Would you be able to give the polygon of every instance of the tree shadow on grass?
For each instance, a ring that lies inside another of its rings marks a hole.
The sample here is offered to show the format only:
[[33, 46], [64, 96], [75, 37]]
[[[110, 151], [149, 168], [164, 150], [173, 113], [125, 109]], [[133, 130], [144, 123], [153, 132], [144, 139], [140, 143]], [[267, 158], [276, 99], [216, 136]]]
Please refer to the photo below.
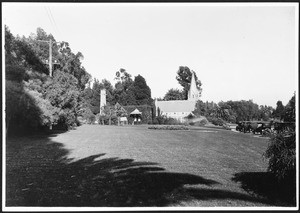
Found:
[[266, 172], [242, 172], [240, 173], [236, 173], [232, 179], [232, 180], [236, 182], [240, 182], [243, 189], [253, 196], [267, 199], [270, 203], [274, 205], [285, 206], [296, 206], [296, 185], [295, 181], [289, 181], [284, 183], [282, 182], [278, 182], [272, 173]]
[[[168, 172], [156, 163], [150, 162], [137, 162], [132, 159], [104, 158], [104, 153], [87, 157], [76, 161], [68, 158], [69, 151], [64, 148], [62, 144], [51, 141], [48, 137], [43, 138], [34, 137], [21, 141], [10, 141], [7, 146], [6, 191], [6, 206], [37, 206], [50, 207], [58, 206], [65, 207], [69, 206], [110, 207], [157, 206], [166, 206], [193, 199], [203, 200], [216, 199], [234, 199], [247, 201], [264, 202], [264, 200], [255, 198], [241, 193], [215, 189], [209, 189], [207, 186], [218, 184], [216, 181], [204, 178], [200, 176], [184, 173], [176, 173]], [[188, 188], [184, 185], [195, 185], [197, 188]], [[198, 187], [201, 186], [206, 186], [206, 189]]]

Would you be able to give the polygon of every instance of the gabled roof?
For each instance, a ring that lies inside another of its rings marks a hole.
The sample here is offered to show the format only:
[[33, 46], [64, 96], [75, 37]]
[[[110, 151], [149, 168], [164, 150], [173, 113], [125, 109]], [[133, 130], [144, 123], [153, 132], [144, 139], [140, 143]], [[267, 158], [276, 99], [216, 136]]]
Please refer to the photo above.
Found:
[[137, 114], [142, 114], [137, 108], [132, 112], [131, 111], [130, 115]]
[[168, 112], [192, 112], [195, 108], [196, 101], [180, 100], [175, 100], [173, 101], [157, 101], [156, 104], [156, 108], [158, 108], [159, 107], [161, 112], [167, 113]]

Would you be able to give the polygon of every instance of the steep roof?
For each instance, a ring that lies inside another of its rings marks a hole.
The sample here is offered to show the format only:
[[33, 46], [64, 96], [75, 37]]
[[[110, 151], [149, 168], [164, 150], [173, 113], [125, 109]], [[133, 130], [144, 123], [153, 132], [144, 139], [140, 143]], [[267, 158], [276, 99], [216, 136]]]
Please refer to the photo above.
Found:
[[137, 108], [132, 112], [131, 111], [130, 115], [137, 114], [142, 114]]
[[158, 108], [159, 107], [161, 112], [192, 112], [195, 108], [196, 101], [180, 100], [175, 100], [173, 101], [157, 101], [156, 104], [156, 108]]

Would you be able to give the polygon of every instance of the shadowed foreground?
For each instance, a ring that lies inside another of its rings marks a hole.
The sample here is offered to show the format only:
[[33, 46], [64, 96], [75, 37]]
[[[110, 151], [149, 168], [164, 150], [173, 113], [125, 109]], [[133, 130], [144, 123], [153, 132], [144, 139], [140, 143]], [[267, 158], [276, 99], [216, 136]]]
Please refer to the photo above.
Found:
[[[138, 161], [127, 158], [108, 157], [105, 153], [94, 154], [78, 160], [70, 158], [70, 151], [66, 149], [62, 143], [53, 142], [51, 138], [55, 135], [50, 136], [40, 136], [21, 138], [14, 138], [7, 141], [6, 199], [6, 206], [63, 206], [115, 207], [152, 206], [176, 206], [183, 202], [196, 201], [199, 207], [199, 202], [211, 201], [210, 206], [220, 205], [219, 201], [224, 201], [228, 206], [232, 200], [245, 205], [255, 206], [286, 205], [266, 196], [258, 196], [217, 187], [224, 185], [217, 180], [202, 177], [207, 173], [203, 170], [203, 176], [198, 172], [198, 175], [181, 172], [170, 172], [156, 162], [146, 161]], [[234, 177], [233, 182], [243, 182], [242, 187], [249, 186], [249, 182], [252, 178], [251, 174], [243, 173]]]
[[266, 198], [273, 203], [277, 203], [277, 205], [296, 205], [296, 191], [295, 184], [296, 186], [295, 180], [288, 181], [284, 183], [278, 182], [274, 175], [268, 172], [242, 172], [234, 175], [232, 179], [233, 181], [240, 182], [243, 189], [254, 196]]

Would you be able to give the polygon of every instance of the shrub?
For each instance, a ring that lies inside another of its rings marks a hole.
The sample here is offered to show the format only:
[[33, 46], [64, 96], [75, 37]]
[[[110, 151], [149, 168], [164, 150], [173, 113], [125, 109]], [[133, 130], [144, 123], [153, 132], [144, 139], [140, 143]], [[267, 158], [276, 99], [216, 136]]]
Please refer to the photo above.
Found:
[[296, 170], [296, 154], [295, 150], [296, 140], [296, 136], [295, 131], [287, 131], [282, 133], [272, 134], [271, 137], [270, 142], [264, 156], [269, 159], [268, 170], [274, 174], [279, 181], [291, 181], [295, 180]]
[[155, 117], [152, 123], [152, 124], [156, 125], [160, 123], [158, 121]]
[[213, 124], [217, 126], [224, 126], [222, 125], [227, 123], [226, 122], [220, 118], [211, 117], [213, 118], [209, 118], [209, 121]]
[[93, 114], [91, 114], [89, 115], [87, 120], [88, 124], [94, 124], [96, 120], [96, 116]]
[[175, 125], [177, 126], [173, 125], [156, 125], [154, 126], [149, 126], [148, 129], [161, 130], [189, 130], [189, 128], [185, 126], [181, 125]]
[[227, 124], [223, 124], [223, 128], [227, 130], [231, 130], [230, 126]]
[[[162, 116], [158, 116], [153, 120], [153, 124], [168, 125], [181, 125], [185, 123], [181, 122], [180, 121], [180, 120], [173, 118], [168, 117], [164, 115], [160, 115]], [[154, 121], [156, 122], [158, 123], [154, 123]]]
[[203, 117], [199, 117], [202, 119], [195, 121], [197, 122], [190, 121], [192, 122], [187, 123], [190, 125], [201, 126], [206, 126], [204, 125], [208, 124], [208, 119], [207, 121], [206, 117], [202, 116]]

